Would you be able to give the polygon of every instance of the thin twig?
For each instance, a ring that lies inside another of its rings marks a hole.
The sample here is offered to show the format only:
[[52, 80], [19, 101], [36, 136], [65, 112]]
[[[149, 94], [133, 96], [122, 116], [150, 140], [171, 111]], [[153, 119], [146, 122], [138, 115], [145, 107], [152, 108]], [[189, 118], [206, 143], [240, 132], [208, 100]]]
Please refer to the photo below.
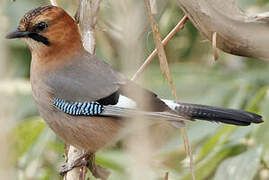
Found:
[[189, 141], [186, 129], [185, 128], [181, 128], [181, 134], [183, 139], [185, 152], [186, 152], [189, 157], [190, 161], [189, 166], [190, 164], [190, 169], [192, 177], [192, 180], [195, 180], [195, 175], [193, 163], [193, 156], [191, 146], [189, 142]]
[[150, 0], [150, 5], [152, 14], [157, 14], [158, 13], [157, 2], [156, 0]]
[[55, 6], [59, 6], [58, 5], [56, 0], [50, 0], [51, 5]]
[[[176, 33], [184, 28], [184, 25], [188, 19], [187, 15], [186, 17], [185, 15], [179, 22], [171, 31], [162, 41], [163, 46], [167, 45], [167, 44], [173, 37]], [[134, 75], [132, 78], [133, 81], [137, 80], [141, 75], [144, 71], [146, 68], [154, 58], [155, 56], [156, 58], [157, 53], [157, 49], [154, 49], [154, 50], [150, 55], [145, 61], [143, 64]]]
[[87, 168], [87, 166], [82, 166], [82, 180], [86, 180]]
[[[192, 179], [195, 180], [194, 168], [193, 163], [193, 158], [191, 146], [190, 146], [186, 130], [183, 127], [181, 130], [181, 134], [183, 139], [185, 152], [186, 152], [190, 159], [190, 170], [192, 175]], [[179, 22], [164, 39], [162, 42], [162, 45], [165, 46], [173, 37], [176, 33], [184, 28], [184, 26], [188, 19], [189, 18], [185, 15]], [[157, 54], [157, 49], [154, 49], [154, 50], [150, 55], [145, 61], [143, 64], [134, 75], [132, 78], [133, 81], [137, 80], [145, 70]]]
[[213, 32], [212, 39], [212, 46], [213, 50], [214, 60], [217, 61], [219, 56], [218, 57], [217, 46], [217, 32]]
[[166, 172], [165, 175], [164, 180], [168, 180], [169, 178], [169, 172]]
[[159, 59], [160, 65], [160, 69], [167, 79], [169, 85], [171, 89], [172, 93], [176, 98], [177, 100], [177, 95], [176, 91], [170, 71], [168, 64], [166, 53], [163, 46], [159, 31], [158, 25], [155, 21], [152, 13], [149, 0], [144, 0], [147, 12], [152, 29], [154, 40], [155, 45]]
[[95, 31], [97, 20], [97, 16], [98, 14], [101, 1], [102, 0], [80, 0], [79, 3], [80, 3], [75, 16], [77, 22], [79, 22], [79, 25], [81, 32], [83, 43], [85, 49], [92, 54], [96, 53], [95, 52], [96, 44]]

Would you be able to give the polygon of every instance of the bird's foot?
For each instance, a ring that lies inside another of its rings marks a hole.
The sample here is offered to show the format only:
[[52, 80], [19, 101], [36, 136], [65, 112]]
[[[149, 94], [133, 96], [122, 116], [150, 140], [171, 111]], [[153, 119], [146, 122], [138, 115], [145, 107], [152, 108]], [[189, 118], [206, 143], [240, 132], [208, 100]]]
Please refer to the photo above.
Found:
[[110, 174], [109, 171], [100, 166], [95, 164], [95, 155], [92, 153], [86, 153], [84, 154], [83, 154], [76, 159], [71, 162], [65, 163], [61, 166], [60, 170], [60, 174], [63, 176], [69, 171], [76, 167], [80, 167], [83, 166], [88, 168], [91, 172], [94, 177], [99, 178], [103, 180], [106, 180]]
[[100, 166], [95, 163], [95, 154], [90, 154], [88, 157], [88, 164], [87, 164], [89, 169], [94, 177], [97, 178], [101, 178], [99, 179], [105, 180], [107, 179], [110, 173], [109, 171], [104, 168]]
[[61, 176], [62, 175], [63, 176], [64, 175], [69, 171], [76, 167], [84, 166], [88, 166], [88, 162], [89, 154], [85, 153], [86, 154], [83, 154], [76, 159], [71, 162], [67, 162], [61, 165], [59, 172]]

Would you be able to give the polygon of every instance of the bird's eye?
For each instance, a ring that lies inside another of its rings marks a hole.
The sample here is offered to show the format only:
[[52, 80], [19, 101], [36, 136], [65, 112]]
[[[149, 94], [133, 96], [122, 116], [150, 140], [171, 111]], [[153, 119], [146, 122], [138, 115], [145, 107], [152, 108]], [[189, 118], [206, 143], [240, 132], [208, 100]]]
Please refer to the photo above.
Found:
[[48, 26], [45, 22], [41, 22], [36, 25], [34, 30], [37, 32], [40, 32], [46, 29]]

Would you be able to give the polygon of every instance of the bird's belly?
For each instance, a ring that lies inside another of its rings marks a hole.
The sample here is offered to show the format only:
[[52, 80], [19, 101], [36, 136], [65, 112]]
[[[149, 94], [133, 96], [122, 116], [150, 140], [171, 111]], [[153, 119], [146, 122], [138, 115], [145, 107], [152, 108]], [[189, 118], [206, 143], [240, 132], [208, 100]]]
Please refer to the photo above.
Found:
[[76, 147], [90, 152], [94, 152], [101, 148], [105, 146], [113, 143], [119, 136], [121, 129], [123, 126], [123, 120], [115, 118], [106, 117], [84, 116], [72, 116], [61, 112], [53, 106], [51, 101], [49, 92], [51, 92], [49, 87], [39, 77], [38, 79], [35, 72], [31, 71], [31, 83], [33, 92], [33, 96], [36, 103], [41, 116], [46, 122], [56, 135], [63, 139], [65, 143], [70, 144]]
[[65, 141], [65, 143], [70, 144], [80, 149], [82, 149], [88, 152], [95, 152], [100, 149], [104, 147], [112, 144], [120, 137], [121, 131], [124, 125], [122, 120], [114, 118], [108, 117], [84, 116], [73, 116], [60, 112], [56, 110], [52, 112], [48, 112], [43, 108], [39, 108], [41, 117], [46, 121], [49, 126], [54, 132], [57, 135]]

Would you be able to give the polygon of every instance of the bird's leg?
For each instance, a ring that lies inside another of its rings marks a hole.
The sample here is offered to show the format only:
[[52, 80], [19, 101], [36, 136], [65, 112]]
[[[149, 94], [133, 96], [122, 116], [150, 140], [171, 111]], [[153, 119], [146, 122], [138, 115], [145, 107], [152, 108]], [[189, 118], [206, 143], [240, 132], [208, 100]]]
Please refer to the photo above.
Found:
[[59, 172], [60, 172], [61, 175], [63, 175], [69, 171], [76, 167], [83, 166], [87, 166], [89, 157], [91, 156], [89, 155], [91, 154], [85, 153], [83, 154], [77, 158], [70, 162], [67, 162], [62, 165]]
[[100, 166], [96, 164], [95, 163], [95, 154], [93, 153], [84, 153], [76, 159], [71, 162], [65, 163], [61, 166], [60, 170], [60, 174], [63, 175], [69, 171], [76, 167], [82, 166], [86, 166], [91, 172], [94, 177], [99, 178], [103, 180], [107, 179], [110, 173], [107, 170]]
[[103, 180], [106, 180], [108, 177], [110, 173], [109, 171], [102, 167], [96, 164], [95, 163], [95, 154], [91, 153], [90, 155], [89, 153], [88, 164], [87, 163], [88, 167], [92, 174], [95, 178], [99, 178]]

